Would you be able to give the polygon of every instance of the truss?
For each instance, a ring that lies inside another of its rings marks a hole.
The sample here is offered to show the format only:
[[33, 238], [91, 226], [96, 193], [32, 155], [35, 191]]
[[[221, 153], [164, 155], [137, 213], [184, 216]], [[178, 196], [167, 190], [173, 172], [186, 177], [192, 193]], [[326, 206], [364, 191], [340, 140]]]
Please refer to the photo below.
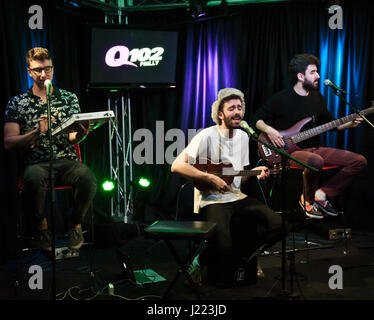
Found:
[[[73, 2], [83, 6], [89, 6], [106, 12], [111, 11], [116, 11], [119, 9], [131, 11], [144, 11], [157, 10], [170, 9], [181, 8], [190, 6], [191, 0], [76, 0], [69, 3]], [[204, 3], [207, 7], [211, 7], [225, 5], [231, 6], [236, 5], [242, 5], [254, 3], [279, 2], [288, 0], [199, 0], [193, 0], [194, 3], [199, 2]]]
[[112, 110], [115, 114], [115, 119], [109, 123], [109, 150], [110, 172], [110, 176], [116, 185], [116, 193], [111, 199], [111, 216], [121, 218], [126, 223], [130, 220], [133, 213], [133, 169], [131, 127], [131, 104], [130, 97], [125, 97], [123, 93], [115, 92], [110, 92], [108, 96], [108, 110]]

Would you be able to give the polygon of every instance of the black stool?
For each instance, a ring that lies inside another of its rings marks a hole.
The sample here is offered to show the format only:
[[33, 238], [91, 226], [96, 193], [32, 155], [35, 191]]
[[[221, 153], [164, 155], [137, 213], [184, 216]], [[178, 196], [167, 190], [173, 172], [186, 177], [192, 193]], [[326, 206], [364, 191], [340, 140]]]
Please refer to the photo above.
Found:
[[215, 223], [202, 221], [183, 221], [166, 220], [162, 221], [157, 221], [144, 229], [145, 233], [145, 237], [158, 240], [164, 240], [171, 253], [178, 264], [179, 268], [164, 294], [162, 299], [165, 299], [176, 282], [182, 272], [191, 286], [193, 291], [198, 299], [202, 299], [196, 285], [191, 278], [187, 271], [188, 264], [196, 252], [196, 246], [191, 246], [184, 261], [181, 259], [171, 241], [174, 240], [189, 240], [196, 241], [207, 240], [214, 234], [216, 225]]

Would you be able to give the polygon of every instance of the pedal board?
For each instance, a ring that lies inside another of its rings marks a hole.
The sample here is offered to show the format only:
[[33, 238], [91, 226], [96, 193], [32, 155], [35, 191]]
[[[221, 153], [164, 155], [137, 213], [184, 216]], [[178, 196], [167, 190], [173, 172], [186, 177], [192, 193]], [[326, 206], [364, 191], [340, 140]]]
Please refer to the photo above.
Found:
[[55, 249], [55, 258], [56, 260], [74, 258], [79, 257], [79, 251], [77, 250], [73, 250], [67, 247], [60, 247]]
[[330, 229], [329, 232], [329, 240], [347, 239], [351, 239], [351, 228], [337, 228], [335, 229]]

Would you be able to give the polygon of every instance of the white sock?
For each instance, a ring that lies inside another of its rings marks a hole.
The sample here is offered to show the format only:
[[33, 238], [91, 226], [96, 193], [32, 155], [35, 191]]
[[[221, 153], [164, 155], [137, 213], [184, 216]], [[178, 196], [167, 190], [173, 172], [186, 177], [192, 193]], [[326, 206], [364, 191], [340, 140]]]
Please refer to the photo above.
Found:
[[325, 201], [326, 199], [326, 194], [320, 189], [318, 189], [315, 193], [315, 199], [321, 201]]

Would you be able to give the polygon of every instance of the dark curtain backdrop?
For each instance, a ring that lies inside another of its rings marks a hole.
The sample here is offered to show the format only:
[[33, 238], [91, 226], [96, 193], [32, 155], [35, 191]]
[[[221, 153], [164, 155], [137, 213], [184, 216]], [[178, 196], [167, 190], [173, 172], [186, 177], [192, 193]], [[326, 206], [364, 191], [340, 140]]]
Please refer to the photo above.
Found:
[[240, 82], [240, 70], [237, 60], [238, 47], [237, 46], [237, 39], [239, 34], [238, 23], [236, 19], [219, 19], [197, 24], [189, 24], [187, 28], [186, 51], [186, 57], [184, 67], [183, 91], [181, 127], [184, 130], [191, 128], [203, 128], [214, 124], [211, 115], [211, 105], [215, 100], [218, 92], [221, 88], [230, 87], [241, 87]]
[[[192, 24], [187, 28], [186, 57], [182, 111], [183, 115], [192, 115], [182, 119], [181, 128], [194, 127], [198, 128], [212, 125], [210, 106], [215, 99], [217, 90], [227, 86], [240, 88], [246, 94], [246, 113], [245, 118], [249, 123], [255, 110], [261, 106], [274, 92], [291, 85], [288, 69], [288, 62], [295, 53], [308, 52], [320, 57], [321, 92], [327, 100], [329, 110], [337, 119], [355, 112], [334, 95], [333, 91], [322, 84], [324, 79], [329, 79], [349, 92], [348, 101], [359, 110], [369, 107], [373, 98], [373, 40], [373, 23], [371, 18], [374, 10], [370, 2], [366, 1], [350, 2], [345, 1], [343, 7], [343, 30], [331, 30], [327, 24], [331, 16], [328, 12], [329, 2], [307, 1], [300, 1], [295, 3], [264, 4], [248, 6], [238, 12], [234, 10], [227, 16]], [[357, 226], [373, 226], [373, 218], [370, 212], [369, 200], [373, 184], [372, 146], [373, 130], [369, 125], [364, 124], [355, 129], [328, 133], [321, 137], [323, 145], [351, 150], [365, 155], [369, 161], [367, 169], [357, 178], [343, 196], [345, 201], [342, 205], [349, 222]], [[256, 143], [251, 143], [251, 161], [254, 165], [258, 160]], [[219, 57], [217, 65], [215, 57]]]
[[[359, 110], [369, 107], [373, 98], [373, 23], [371, 17], [374, 11], [371, 3], [367, 1], [349, 2], [345, 1], [343, 7], [343, 30], [331, 30], [327, 24], [331, 16], [328, 12], [329, 2], [301, 1], [295, 3], [266, 4], [249, 6], [239, 12], [235, 11], [231, 12], [231, 17], [223, 17], [202, 22], [189, 27], [187, 37], [192, 37], [193, 41], [187, 41], [186, 53], [194, 60], [187, 59], [184, 85], [183, 114], [190, 114], [193, 109], [195, 116], [182, 120], [190, 126], [203, 127], [213, 124], [210, 117], [210, 107], [216, 96], [207, 87], [212, 86], [220, 88], [227, 86], [234, 86], [242, 90], [246, 96], [246, 113], [245, 118], [249, 123], [253, 114], [273, 93], [291, 85], [291, 80], [288, 73], [288, 63], [294, 54], [306, 52], [320, 57], [321, 92], [327, 100], [329, 110], [337, 119], [355, 112], [334, 95], [333, 91], [322, 84], [324, 79], [329, 79], [349, 92], [347, 100]], [[367, 157], [369, 164], [365, 171], [357, 178], [343, 196], [345, 202], [341, 204], [350, 223], [357, 226], [373, 226], [373, 218], [370, 212], [369, 200], [373, 184], [374, 172], [371, 160], [373, 156], [373, 129], [366, 123], [357, 128], [340, 132], [328, 133], [321, 138], [324, 145], [346, 149], [363, 154]], [[206, 72], [215, 61], [210, 57], [218, 33], [221, 43], [217, 55], [221, 58], [217, 68], [210, 73]], [[256, 143], [251, 143], [251, 161], [254, 165], [258, 160]]]
[[[164, 121], [165, 132], [173, 128], [181, 128], [187, 134], [188, 129], [199, 129], [213, 124], [211, 117], [211, 106], [218, 90], [224, 87], [237, 87], [246, 94], [246, 120], [250, 121], [254, 111], [261, 106], [270, 95], [290, 84], [287, 69], [288, 62], [295, 53], [310, 52], [321, 58], [321, 79], [329, 79], [352, 93], [349, 97], [350, 102], [359, 109], [368, 107], [374, 96], [374, 44], [373, 8], [370, 1], [343, 2], [344, 30], [329, 30], [328, 25], [328, 1], [290, 1], [286, 2], [229, 7], [224, 10], [220, 8], [210, 8], [207, 16], [201, 20], [192, 20], [185, 9], [153, 12], [136, 12], [128, 14], [130, 25], [136, 27], [149, 27], [179, 31], [176, 89], [131, 90], [133, 129], [148, 128], [154, 133], [157, 121]], [[55, 85], [77, 93], [83, 112], [103, 110], [107, 108], [107, 91], [98, 89], [88, 89], [90, 61], [90, 24], [104, 22], [103, 13], [91, 8], [77, 8], [67, 5], [62, 1], [12, 1], [1, 1], [0, 37], [3, 78], [0, 94], [1, 116], [2, 123], [7, 101], [13, 96], [25, 91], [32, 84], [26, 73], [25, 53], [33, 46], [46, 46], [53, 52], [55, 71]], [[374, 222], [368, 205], [373, 185], [373, 129], [364, 124], [358, 128], [344, 132], [327, 134], [324, 143], [330, 146], [344, 148], [364, 154], [370, 162], [364, 174], [357, 178], [349, 190], [349, 202], [344, 205], [353, 225], [373, 228]], [[135, 175], [150, 175], [154, 186], [148, 193], [137, 196], [135, 209], [140, 217], [151, 210], [155, 216], [172, 217], [175, 213], [178, 189], [185, 181], [180, 177], [170, 173], [170, 164], [135, 165]], [[1, 244], [6, 243], [9, 220], [13, 215], [17, 177], [16, 154], [12, 152], [5, 153], [1, 144], [1, 190], [6, 199], [1, 217]], [[92, 169], [100, 180], [109, 175], [107, 130], [101, 128], [81, 145], [85, 161]], [[331, 89], [321, 86], [321, 91], [327, 100], [330, 111], [338, 118], [353, 112], [334, 96]], [[28, 8], [35, 3], [43, 7], [44, 29], [37, 31], [28, 29]], [[96, 209], [109, 213], [107, 203], [98, 192]], [[251, 144], [251, 158], [253, 165], [257, 160], [256, 147]]]

